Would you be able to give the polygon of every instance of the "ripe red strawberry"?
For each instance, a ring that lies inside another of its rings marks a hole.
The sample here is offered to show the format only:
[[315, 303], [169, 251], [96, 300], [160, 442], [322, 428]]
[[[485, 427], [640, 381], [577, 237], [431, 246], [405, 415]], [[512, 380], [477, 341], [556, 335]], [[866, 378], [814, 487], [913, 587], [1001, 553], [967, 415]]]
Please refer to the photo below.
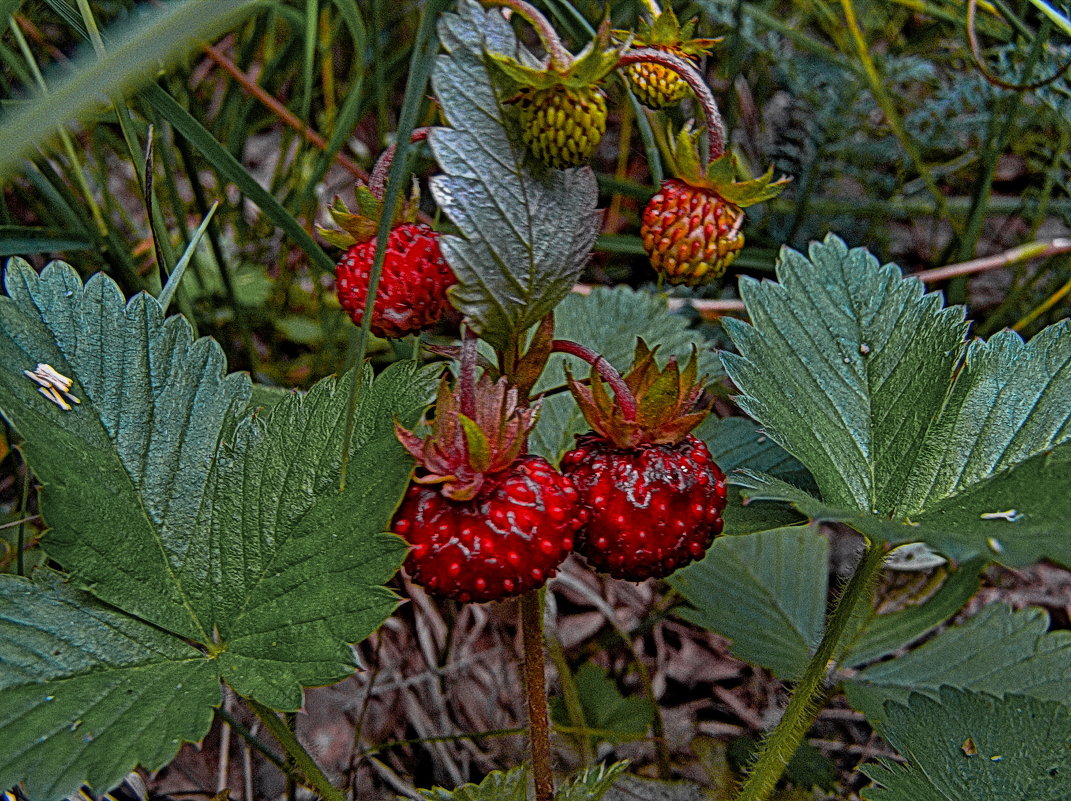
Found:
[[[391, 229], [387, 242], [385, 258], [372, 317], [371, 330], [376, 336], [397, 338], [432, 327], [439, 322], [450, 307], [446, 290], [458, 280], [441, 254], [438, 243], [439, 234], [423, 224], [405, 223]], [[376, 238], [351, 246], [336, 267], [336, 291], [341, 304], [358, 326], [362, 323], [367, 299], [369, 282], [376, 246]]]
[[677, 178], [666, 179], [645, 207], [642, 217], [641, 240], [655, 270], [671, 284], [693, 286], [702, 285], [722, 276], [745, 244], [741, 228], [745, 218], [742, 208], [776, 197], [788, 179], [773, 180], [772, 169], [757, 179], [735, 181], [737, 169], [735, 159], [728, 153], [704, 166], [697, 152], [699, 137], [686, 126], [673, 141], [669, 161]]
[[400, 441], [419, 462], [413, 482], [395, 516], [392, 528], [413, 546], [404, 566], [412, 580], [438, 595], [462, 601], [485, 602], [515, 596], [543, 585], [573, 548], [575, 532], [586, 517], [572, 484], [541, 457], [522, 453], [535, 417], [534, 410], [518, 407], [518, 391], [503, 380], [494, 383], [485, 374], [476, 385], [472, 416], [462, 414], [460, 399], [444, 382], [440, 385], [431, 436], [423, 440], [399, 426], [396, 430]]
[[682, 372], [674, 358], [660, 371], [651, 350], [639, 340], [633, 368], [623, 378], [638, 404], [635, 416], [629, 420], [616, 397], [612, 400], [594, 369], [588, 388], [568, 376], [569, 386], [593, 431], [577, 437], [577, 447], [562, 458], [563, 473], [573, 480], [589, 518], [578, 533], [576, 549], [596, 569], [618, 578], [637, 581], [652, 577], [661, 577], [702, 556], [722, 527], [721, 513], [726, 503], [725, 476], [712, 459], [704, 443], [689, 433], [709, 412], [693, 410], [702, 393], [695, 354]]
[[413, 581], [436, 594], [461, 601], [485, 602], [515, 596], [536, 588], [555, 575], [556, 569], [572, 549], [574, 532], [583, 519], [573, 484], [542, 458], [531, 454], [520, 457], [510, 468], [490, 476], [471, 500], [450, 500], [438, 487], [411, 485], [394, 519], [393, 529], [413, 546], [404, 566]]
[[663, 577], [703, 555], [723, 526], [721, 514], [726, 502], [725, 476], [712, 459], [705, 443], [690, 434], [677, 444], [647, 444], [628, 449], [618, 448], [612, 441], [591, 432], [577, 437], [577, 448], [565, 454], [562, 464], [564, 472], [574, 482], [585, 506], [591, 510], [590, 520], [578, 536], [576, 547], [592, 567], [616, 578], [638, 581], [651, 577]]

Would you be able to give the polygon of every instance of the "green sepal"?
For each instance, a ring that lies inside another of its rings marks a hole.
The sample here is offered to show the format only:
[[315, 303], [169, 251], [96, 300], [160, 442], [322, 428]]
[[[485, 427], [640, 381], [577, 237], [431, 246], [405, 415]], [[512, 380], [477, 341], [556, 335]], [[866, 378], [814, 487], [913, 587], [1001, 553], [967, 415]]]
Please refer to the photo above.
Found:
[[514, 84], [538, 90], [561, 86], [573, 89], [584, 89], [595, 85], [615, 68], [622, 55], [630, 45], [631, 39], [616, 43], [612, 42], [608, 19], [601, 24], [594, 39], [562, 69], [554, 69], [547, 58], [539, 67], [527, 65], [510, 56], [494, 52], [487, 53], [493, 64]]
[[700, 156], [700, 142], [701, 130], [693, 130], [689, 122], [676, 135], [670, 137], [670, 163], [675, 175], [690, 185], [712, 190], [726, 201], [742, 208], [766, 201], [778, 196], [791, 179], [784, 176], [774, 181], [772, 165], [761, 177], [737, 182], [736, 177], [741, 171], [737, 157], [729, 150], [703, 168]]
[[[368, 187], [359, 183], [355, 188], [356, 211], [351, 211], [337, 194], [328, 209], [328, 213], [337, 228], [331, 229], [316, 225], [317, 232], [331, 244], [344, 249], [370, 241], [375, 237], [382, 214], [382, 201], [374, 195]], [[412, 188], [408, 198], [400, 197], [392, 215], [392, 225], [415, 221], [419, 205], [419, 186], [414, 177]]]
[[476, 471], [483, 472], [490, 466], [492, 459], [491, 448], [487, 437], [474, 420], [460, 413], [457, 416], [465, 437], [468, 451], [469, 463]]
[[721, 42], [722, 38], [693, 38], [699, 19], [694, 17], [682, 26], [672, 8], [667, 6], [665, 10], [652, 19], [645, 17], [641, 18], [635, 35], [626, 30], [615, 30], [611, 32], [616, 39], [623, 41], [632, 36], [632, 47], [642, 47], [646, 46], [678, 50], [689, 56], [706, 54], [715, 44]]

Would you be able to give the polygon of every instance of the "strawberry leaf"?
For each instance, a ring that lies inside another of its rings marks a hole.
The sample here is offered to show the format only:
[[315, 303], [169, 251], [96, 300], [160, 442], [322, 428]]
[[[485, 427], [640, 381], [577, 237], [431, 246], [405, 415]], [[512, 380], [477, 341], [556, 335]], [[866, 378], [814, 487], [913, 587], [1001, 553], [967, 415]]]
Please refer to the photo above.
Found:
[[866, 801], [949, 801], [953, 799], [1001, 799], [1005, 801], [1065, 801], [1068, 797], [1068, 778], [1071, 774], [1071, 749], [1067, 748], [1071, 723], [1071, 708], [1056, 702], [1013, 694], [1001, 699], [944, 686], [936, 697], [914, 694], [906, 704], [888, 704], [888, 718], [880, 733], [905, 758], [906, 766], [883, 760], [879, 765], [867, 765], [861, 770], [878, 785], [861, 791]]
[[894, 265], [880, 266], [864, 249], [849, 250], [840, 239], [812, 244], [809, 258], [785, 248], [777, 266], [778, 283], [741, 280], [741, 291], [753, 324], [726, 319], [726, 327], [741, 353], [722, 356], [726, 369], [741, 391], [740, 405], [813, 473], [822, 500], [781, 482], [756, 475], [742, 477], [752, 496], [788, 500], [812, 517], [846, 522], [871, 536], [894, 542], [922, 541], [958, 560], [989, 553], [1007, 564], [1024, 564], [1045, 556], [1071, 565], [1071, 540], [1066, 536], [1071, 502], [1071, 342], [1066, 321], [1046, 329], [1027, 344], [1008, 331], [987, 342], [967, 343], [962, 308], [943, 308], [938, 294], [925, 294], [920, 281], [902, 278]]
[[62, 799], [87, 783], [102, 791], [117, 785], [137, 763], [151, 770], [164, 766], [174, 755], [183, 741], [198, 741], [209, 731], [213, 709], [221, 700], [217, 668], [203, 653], [162, 630], [127, 615], [66, 584], [58, 574], [39, 569], [33, 581], [9, 575], [0, 576], [0, 737], [0, 787], [11, 787], [22, 781], [27, 795], [34, 799]]
[[908, 654], [870, 666], [856, 674], [845, 683], [845, 690], [850, 704], [867, 714], [872, 723], [879, 724], [884, 718], [883, 708], [887, 702], [907, 703], [911, 693], [921, 693], [937, 700], [941, 686], [950, 686], [974, 692], [984, 692], [1000, 697], [1013, 694], [1066, 704], [1071, 694], [1071, 632], [1049, 630], [1049, 616], [1043, 609], [1034, 607], [1015, 612], [1003, 604], [994, 604], [983, 609], [966, 623], [952, 627]]
[[799, 679], [822, 634], [826, 600], [825, 582], [815, 578], [826, 576], [829, 554], [829, 542], [811, 527], [791, 527], [742, 536], [724, 536], [715, 540], [702, 560], [676, 572], [669, 581], [693, 606], [679, 610], [680, 616], [704, 628], [718, 632], [732, 641], [731, 649], [738, 658], [769, 668], [782, 680]]
[[[98, 275], [83, 285], [70, 266], [54, 264], [38, 275], [24, 262], [12, 260], [5, 271], [8, 296], [0, 298], [0, 409], [24, 437], [23, 453], [42, 483], [41, 513], [48, 526], [43, 545], [77, 583], [108, 603], [108, 630], [125, 633], [123, 673], [111, 673], [105, 654], [113, 648], [105, 630], [97, 638], [92, 620], [70, 625], [86, 655], [68, 674], [53, 665], [54, 652], [35, 647], [0, 659], [0, 686], [31, 688], [0, 693], [0, 721], [7, 753], [24, 754], [59, 731], [54, 716], [27, 703], [50, 694], [62, 699], [66, 723], [100, 741], [115, 748], [85, 747], [64, 735], [43, 751], [35, 776], [56, 775], [33, 798], [58, 799], [89, 779], [102, 791], [137, 759], [158, 767], [180, 743], [203, 735], [222, 677], [239, 692], [279, 709], [300, 706], [302, 687], [334, 682], [356, 668], [350, 644], [367, 636], [394, 609], [395, 597], [382, 587], [404, 559], [404, 544], [385, 531], [413, 464], [393, 433], [394, 419], [411, 426], [430, 400], [439, 370], [398, 363], [373, 381], [370, 368], [363, 371], [346, 490], [339, 492], [341, 445], [353, 373], [319, 382], [306, 396], [289, 395], [239, 421], [251, 397], [247, 375], [223, 376], [223, 356], [213, 341], [194, 340], [182, 318], [163, 319], [157, 300], [141, 294], [127, 304], [112, 280]], [[3, 577], [3, 594], [22, 597], [19, 613], [45, 625], [73, 591], [57, 581], [30, 592], [21, 579]], [[71, 379], [68, 410], [37, 392], [38, 383], [23, 373], [45, 363]], [[181, 702], [172, 699], [179, 684], [190, 690]], [[154, 733], [142, 744], [131, 739], [147, 728]], [[124, 694], [102, 706], [102, 692]], [[44, 685], [63, 680], [63, 696]], [[101, 604], [85, 601], [90, 619]]]
[[498, 10], [485, 11], [473, 0], [463, 0], [457, 12], [442, 15], [439, 34], [447, 52], [438, 59], [432, 83], [450, 128], [435, 128], [428, 140], [443, 173], [431, 179], [431, 190], [438, 204], [457, 226], [461, 235], [446, 235], [440, 239], [441, 249], [460, 281], [451, 291], [452, 300], [483, 339], [503, 349], [550, 312], [570, 292], [594, 243], [598, 225], [596, 182], [590, 168], [534, 171], [527, 162], [524, 147], [512, 137], [493, 84], [483, 50], [517, 57], [517, 44], [511, 28]]
[[453, 790], [437, 787], [430, 790], [419, 790], [420, 797], [428, 801], [527, 801], [527, 791], [529, 779], [527, 768], [522, 765], [507, 772], [494, 771], [489, 774], [478, 784], [469, 783]]

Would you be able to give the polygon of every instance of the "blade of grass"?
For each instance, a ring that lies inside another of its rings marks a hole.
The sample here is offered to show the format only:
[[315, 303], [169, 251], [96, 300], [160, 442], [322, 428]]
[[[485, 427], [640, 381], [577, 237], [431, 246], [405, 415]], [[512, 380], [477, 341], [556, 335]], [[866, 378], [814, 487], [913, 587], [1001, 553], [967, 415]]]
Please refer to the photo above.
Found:
[[92, 241], [75, 231], [34, 226], [12, 225], [0, 225], [0, 258], [16, 255], [28, 255], [73, 250], [93, 250]]
[[186, 138], [220, 174], [226, 180], [231, 181], [307, 254], [314, 265], [327, 272], [334, 272], [335, 263], [291, 214], [251, 176], [244, 166], [215, 139], [210, 132], [161, 87], [153, 84], [143, 92], [143, 97], [170, 123], [177, 133]]
[[[439, 45], [436, 27], [438, 16], [451, 5], [452, 0], [430, 0], [424, 7], [420, 24], [411, 56], [409, 74], [400, 114], [397, 136], [397, 149], [389, 173], [382, 208], [393, 210], [407, 182], [409, 170], [408, 157], [411, 147], [410, 138], [419, 118]], [[369, 280], [368, 295], [354, 362], [359, 370], [365, 358], [375, 300], [386, 252], [386, 245], [392, 221], [388, 212], [379, 220], [375, 258]], [[340, 469], [340, 491], [345, 490], [351, 439], [354, 431], [357, 394], [360, 383], [354, 380], [347, 410]]]
[[167, 63], [191, 50], [198, 41], [210, 38], [231, 26], [240, 13], [252, 8], [256, 0], [217, 0], [207, 3], [189, 1], [178, 3], [170, 3], [146, 18], [139, 17], [121, 26], [110, 39], [110, 50], [103, 58], [82, 54], [65, 77], [51, 85], [47, 102], [32, 103], [5, 117], [0, 126], [0, 176], [5, 176], [19, 166], [22, 155], [51, 135], [57, 126], [81, 118], [98, 106], [102, 96], [122, 96], [140, 83], [147, 81], [158, 71], [161, 61]]
[[199, 244], [219, 206], [218, 200], [212, 206], [199, 227], [193, 234], [188, 245], [180, 258], [157, 299], [165, 313]]

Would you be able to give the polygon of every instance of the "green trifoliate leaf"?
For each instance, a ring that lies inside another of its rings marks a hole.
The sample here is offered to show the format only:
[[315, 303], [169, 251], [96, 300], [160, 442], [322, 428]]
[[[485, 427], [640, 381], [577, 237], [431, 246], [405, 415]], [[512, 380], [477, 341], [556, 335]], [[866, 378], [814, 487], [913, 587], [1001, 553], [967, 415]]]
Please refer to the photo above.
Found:
[[529, 780], [528, 770], [522, 765], [507, 772], [495, 771], [487, 775], [479, 784], [469, 783], [453, 790], [437, 787], [430, 790], [419, 790], [420, 796], [427, 801], [527, 801], [527, 792]]
[[889, 762], [865, 766], [862, 771], [878, 785], [861, 792], [866, 801], [976, 801], [980, 799], [1000, 799], [1004, 801], [1067, 801], [1071, 796], [1071, 708], [1056, 702], [1018, 695], [1001, 698], [944, 687], [936, 697], [913, 694], [906, 705], [889, 704], [881, 735], [908, 760], [906, 766]]
[[742, 393], [740, 404], [776, 440], [812, 471], [823, 500], [754, 474], [745, 479], [757, 496], [790, 500], [811, 516], [844, 521], [875, 537], [895, 542], [922, 541], [960, 560], [987, 553], [1015, 565], [1045, 556], [1071, 563], [1067, 521], [1071, 515], [1071, 339], [1066, 321], [1044, 331], [1027, 344], [1010, 332], [967, 345], [962, 309], [942, 307], [938, 294], [925, 294], [920, 281], [902, 278], [893, 265], [880, 266], [864, 249], [849, 250], [838, 238], [811, 246], [810, 258], [786, 249], [781, 253], [777, 283], [743, 280], [740, 287], [753, 324], [725, 321], [741, 355], [725, 354], [723, 362]]
[[950, 686], [974, 692], [984, 692], [1000, 697], [1013, 694], [1066, 704], [1071, 696], [1071, 633], [1064, 631], [1048, 632], [1049, 618], [1044, 609], [1032, 608], [1014, 612], [1000, 603], [984, 609], [966, 623], [949, 629], [917, 649], [896, 659], [878, 663], [859, 672], [846, 683], [845, 687], [850, 703], [865, 712], [873, 723], [881, 722], [884, 702], [906, 703], [911, 692], [920, 692], [937, 699], [939, 687]]
[[[721, 374], [721, 366], [699, 332], [689, 330], [687, 318], [669, 313], [667, 298], [635, 291], [625, 286], [611, 289], [597, 288], [589, 295], [571, 294], [563, 300], [555, 312], [555, 338], [574, 341], [602, 355], [620, 371], [628, 370], [633, 357], [637, 338], [641, 338], [652, 347], [659, 346], [658, 361], [662, 365], [671, 355], [686, 363], [694, 345], [699, 351], [699, 375], [715, 378]], [[531, 442], [531, 450], [554, 462], [574, 444], [574, 435], [586, 431], [588, 427], [571, 395], [566, 392], [546, 397]], [[534, 391], [538, 393], [564, 384], [564, 366], [568, 366], [576, 376], [587, 376], [589, 366], [576, 357], [558, 354], [552, 357]]]
[[[395, 419], [412, 425], [430, 399], [438, 370], [399, 363], [374, 380], [364, 370], [345, 492], [338, 489], [346, 406], [353, 376], [319, 382], [306, 396], [289, 395], [237, 422], [251, 395], [247, 376], [223, 376], [222, 354], [210, 340], [194, 341], [182, 319], [163, 320], [156, 300], [140, 295], [127, 304], [112, 280], [99, 275], [84, 285], [67, 265], [52, 265], [39, 276], [23, 262], [11, 261], [7, 268], [8, 297], [0, 298], [0, 409], [22, 434], [27, 461], [42, 481], [41, 512], [50, 528], [43, 539], [48, 553], [108, 606], [108, 629], [125, 634], [123, 672], [98, 676], [113, 663], [89, 660], [112, 646], [104, 633], [73, 640], [87, 655], [69, 676], [54, 668], [56, 653], [36, 648], [0, 660], [0, 686], [42, 684], [39, 695], [63, 698], [67, 724], [116, 751], [82, 748], [59, 736], [41, 770], [59, 777], [34, 798], [58, 799], [88, 779], [103, 785], [133, 758], [157, 767], [184, 740], [203, 735], [223, 677], [240, 692], [277, 708], [299, 707], [302, 687], [339, 680], [356, 667], [349, 644], [365, 637], [394, 609], [394, 597], [381, 587], [405, 557], [403, 543], [385, 531], [413, 465], [392, 432]], [[4, 749], [23, 754], [54, 734], [49, 713], [7, 706], [38, 691], [0, 692], [0, 720], [27, 720], [8, 730]], [[3, 591], [22, 594], [19, 613], [46, 628], [73, 590], [54, 582], [26, 592], [24, 581]], [[125, 697], [101, 703], [113, 680]], [[151, 729], [142, 746], [126, 737]], [[63, 680], [63, 696], [43, 684]], [[189, 690], [181, 703], [172, 698], [181, 685]], [[79, 632], [97, 625], [89, 620], [70, 628]], [[47, 399], [37, 388], [56, 390]]]
[[443, 173], [431, 179], [432, 191], [439, 205], [459, 228], [461, 234], [441, 237], [442, 252], [459, 278], [459, 284], [450, 290], [453, 301], [484, 340], [503, 348], [548, 314], [570, 292], [593, 245], [598, 225], [596, 183], [590, 169], [528, 171], [524, 146], [511, 138], [484, 59], [484, 49], [515, 56], [517, 45], [511, 28], [498, 11], [484, 11], [475, 1], [464, 0], [456, 13], [442, 15], [439, 33], [448, 53], [439, 57], [432, 81], [450, 128], [436, 128], [428, 139]]
[[[72, 268], [56, 262], [39, 275], [24, 261], [11, 260], [4, 275], [8, 297], [0, 297], [0, 409], [25, 439], [24, 454], [42, 483], [41, 506], [50, 529], [45, 540], [48, 553], [107, 602], [178, 635], [203, 642], [211, 641], [211, 630], [194, 609], [186, 587], [175, 580], [174, 568], [187, 562], [187, 542], [208, 497], [209, 468], [224, 426], [231, 425], [250, 397], [250, 381], [244, 374], [224, 375], [224, 356], [217, 344], [207, 339], [194, 341], [188, 324], [178, 316], [165, 321], [156, 300], [140, 294], [126, 304], [115, 283], [99, 274], [84, 285]], [[36, 382], [24, 375], [43, 362], [74, 381], [69, 392], [81, 401], [68, 411], [43, 397]]]
[[692, 605], [677, 612], [684, 618], [732, 640], [731, 650], [740, 659], [769, 668], [780, 678], [788, 680], [798, 679], [822, 635], [825, 611], [829, 548], [828, 540], [811, 527], [793, 527], [740, 536], [724, 536], [715, 540], [702, 560], [676, 572], [669, 581]]
[[0, 787], [11, 787], [22, 781], [29, 799], [62, 799], [87, 783], [102, 792], [118, 784], [137, 763], [151, 770], [164, 766], [184, 742], [201, 740], [211, 726], [212, 710], [221, 700], [217, 666], [203, 653], [174, 636], [101, 603], [92, 596], [65, 584], [57, 574], [39, 569], [33, 581], [9, 575], [0, 576], [0, 736]]

